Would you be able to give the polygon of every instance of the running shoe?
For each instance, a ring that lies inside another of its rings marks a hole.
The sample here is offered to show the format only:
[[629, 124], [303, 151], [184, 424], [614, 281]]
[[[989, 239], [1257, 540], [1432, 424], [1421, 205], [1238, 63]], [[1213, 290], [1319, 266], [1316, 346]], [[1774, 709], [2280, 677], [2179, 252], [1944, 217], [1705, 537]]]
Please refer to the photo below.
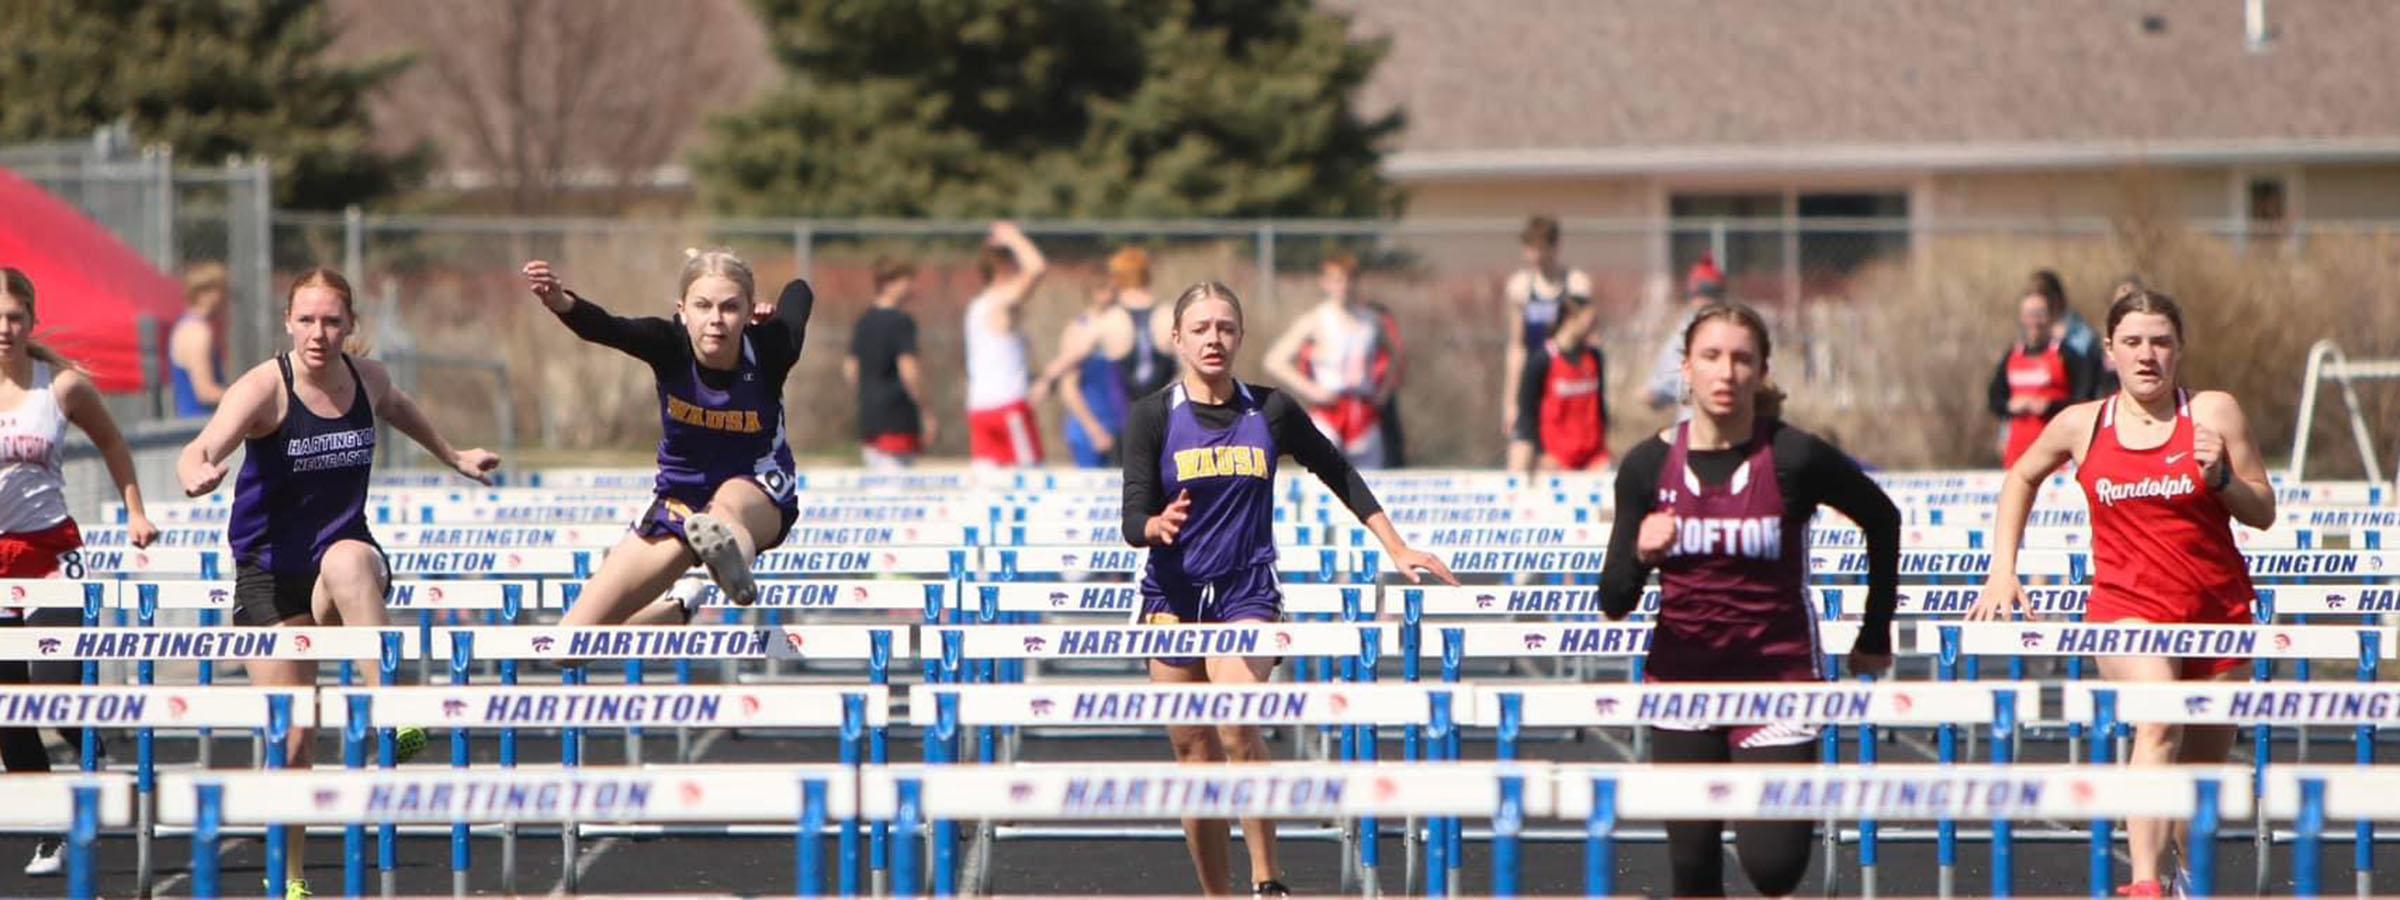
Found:
[[736, 606], [748, 607], [756, 600], [757, 591], [749, 561], [744, 555], [731, 527], [715, 517], [702, 513], [695, 513], [685, 518], [684, 527], [687, 543], [698, 557], [728, 601]]
[[2119, 888], [2116, 892], [2118, 896], [2133, 898], [2163, 898], [2167, 896], [2164, 886], [2159, 880], [2153, 879], [2135, 882]]
[[36, 877], [57, 876], [63, 869], [63, 842], [53, 838], [43, 838], [38, 841], [32, 857], [23, 869], [24, 875]]
[[1287, 897], [1291, 895], [1290, 889], [1278, 880], [1269, 880], [1254, 883], [1252, 897]]
[[[284, 895], [285, 900], [305, 900], [314, 896], [306, 880], [299, 879], [287, 880]], [[267, 886], [268, 882], [262, 878], [262, 886]]]
[[396, 730], [394, 737], [395, 765], [408, 762], [423, 752], [428, 744], [428, 734], [425, 729], [418, 727], [404, 727]]

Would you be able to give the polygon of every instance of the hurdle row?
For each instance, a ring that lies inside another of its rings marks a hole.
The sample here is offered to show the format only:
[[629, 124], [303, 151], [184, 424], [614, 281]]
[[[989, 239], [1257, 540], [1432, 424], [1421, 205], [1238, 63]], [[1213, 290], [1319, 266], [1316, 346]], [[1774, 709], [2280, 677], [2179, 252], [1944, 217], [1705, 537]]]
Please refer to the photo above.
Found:
[[[1560, 685], [1256, 685], [918, 686], [911, 717], [928, 727], [928, 764], [951, 764], [961, 724], [1037, 725], [1067, 720], [1122, 725], [1167, 724], [1337, 725], [1367, 734], [1361, 745], [1345, 745], [1344, 761], [1373, 761], [1375, 725], [1427, 727], [1432, 760], [1456, 760], [1457, 727], [1484, 724], [1500, 730], [1502, 761], [1515, 759], [1514, 732], [1524, 727], [1589, 727], [1664, 723], [1735, 724], [1800, 721], [1826, 725], [1930, 726], [1945, 729], [1944, 763], [1951, 763], [1947, 730], [1980, 724], [1992, 728], [1996, 761], [2005, 762], [2001, 737], [2038, 709], [2039, 684], [1754, 684], [1610, 686]], [[347, 763], [359, 768], [371, 722], [451, 728], [595, 727], [635, 720], [715, 727], [839, 727], [843, 736], [842, 763], [858, 766], [860, 732], [888, 721], [884, 688], [782, 686], [700, 688], [411, 688], [355, 690], [307, 689], [89, 689], [70, 695], [16, 691], [62, 713], [49, 721], [262, 727], [275, 740], [293, 727], [328, 726], [343, 730]], [[2128, 721], [2367, 723], [2393, 719], [2400, 692], [2364, 686], [2344, 690], [2304, 685], [2161, 685], [2068, 686], [2069, 715], [2090, 715], [2097, 731]], [[1427, 840], [1429, 866], [1458, 859], [1460, 834], [1435, 821]], [[453, 867], [462, 890], [468, 860], [466, 823], [453, 823]], [[1861, 814], [1864, 872], [1872, 878], [1875, 816]], [[1944, 885], [1956, 860], [1953, 825], [1942, 823]], [[2362, 822], [2357, 854], [2359, 872], [2371, 871], [2372, 834]], [[350, 830], [351, 884], [360, 878], [363, 834]], [[937, 827], [936, 867], [948, 866], [949, 833]], [[269, 832], [270, 872], [279, 872], [280, 832]], [[389, 872], [391, 822], [385, 823], [380, 857]], [[466, 765], [463, 738], [454, 738], [454, 767]], [[855, 860], [856, 834], [844, 835], [844, 860]], [[148, 768], [140, 772], [143, 796], [158, 788]], [[2095, 831], [2094, 849], [2105, 861], [2106, 833]], [[142, 815], [145, 874], [150, 820]], [[392, 761], [387, 740], [380, 754], [386, 768]]]
[[[789, 547], [766, 551], [754, 562], [753, 571], [761, 579], [820, 577], [912, 577], [955, 580], [1039, 580], [1105, 576], [1133, 577], [1146, 566], [1146, 551], [1119, 545], [1008, 547]], [[395, 579], [488, 578], [588, 579], [596, 568], [603, 551], [554, 549], [391, 550], [384, 556]], [[1602, 570], [1607, 555], [1602, 547], [1452, 546], [1431, 547], [1461, 576], [1536, 577], [1589, 581]], [[2272, 581], [2400, 579], [2400, 550], [2243, 550], [2253, 578]], [[70, 580], [120, 578], [225, 578], [232, 561], [228, 552], [186, 549], [80, 551], [60, 572]], [[1382, 579], [1382, 552], [1372, 549], [1279, 546], [1276, 567], [1280, 579], [1293, 583], [1371, 583]], [[1994, 563], [1992, 551], [1902, 549], [1898, 574], [1911, 579], [1982, 579]], [[2086, 581], [2092, 572], [2087, 551], [2028, 549], [2016, 555], [2019, 578]], [[1812, 579], [1859, 578], [1868, 574], [1868, 555], [1862, 548], [1809, 550], [1809, 569]]]
[[[1004, 547], [1049, 546], [1116, 547], [1121, 541], [1121, 524], [1113, 517], [1104, 522], [1048, 521], [979, 526], [940, 522], [894, 525], [824, 525], [800, 522], [784, 538], [792, 547]], [[604, 552], [625, 534], [622, 525], [402, 525], [377, 527], [378, 539], [387, 550], [584, 550]], [[1532, 522], [1468, 525], [1399, 524], [1402, 539], [1424, 548], [1604, 547], [1609, 541], [1611, 522]], [[2232, 532], [2239, 547], [2256, 550], [2332, 548], [2337, 541], [2352, 549], [2374, 550], [2400, 545], [2400, 527], [2326, 527], [2299, 525], [2263, 531], [2238, 526]], [[1354, 523], [1277, 523], [1273, 527], [1276, 546], [1309, 549], [1324, 547], [1370, 548], [1377, 545], [1371, 531]], [[1903, 548], [1977, 551], [1997, 545], [1991, 526], [1909, 525], [1900, 533]], [[224, 551], [223, 526], [173, 525], [160, 529], [154, 548]], [[2089, 527], [2077, 525], [2048, 525], [2026, 529], [2019, 546], [2034, 549], [2089, 549]], [[1865, 533], [1843, 520], [1826, 515], [1809, 532], [1809, 547], [1863, 549]], [[86, 551], [129, 549], [128, 528], [104, 524], [83, 530]]]
[[[1381, 819], [1489, 819], [1494, 848], [1489, 893], [1514, 896], [1527, 823], [1541, 818], [1581, 824], [1585, 837], [1585, 892], [1596, 897], [1615, 893], [1617, 835], [1625, 821], [1779, 819], [1805, 821], [1975, 819], [1993, 822], [1991, 896], [2013, 896], [2015, 868], [2008, 825], [2023, 820], [2088, 820], [2095, 823], [2089, 873], [2094, 896], [2104, 896], [2112, 882], [2107, 823], [2126, 816], [2188, 818], [2192, 828], [2191, 895], [2214, 894], [2216, 838], [2223, 822], [2259, 814], [2294, 824], [2296, 893], [2314, 897], [2321, 890], [2323, 829], [2328, 820], [2400, 817], [2400, 773], [2370, 769], [2313, 767], [2277, 770], [2254, 792], [2247, 771], [2221, 768], [2131, 768], [2096, 774], [2068, 767], [1575, 766], [1456, 764], [1270, 764], [1208, 769], [1159, 764], [833, 767], [784, 766], [450, 772], [368, 771], [176, 774], [160, 784], [159, 818], [191, 828], [193, 896], [219, 895], [218, 845], [227, 826], [409, 824], [656, 822], [776, 822], [794, 828], [794, 894], [819, 897], [828, 891], [823, 839], [854, 833], [862, 821], [887, 824], [894, 838], [892, 895], [952, 896], [960, 889], [955, 868], [942, 865], [933, 825], [962, 820], [1157, 820], [1247, 817], [1355, 822], [1365, 838], [1345, 862], [1365, 885], [1379, 886]], [[71, 821], [69, 897], [94, 897], [93, 849], [100, 829], [131, 821], [131, 791], [123, 778], [61, 776], [0, 783], [0, 821]], [[1449, 858], [1428, 857], [1425, 881], [1429, 895], [1446, 895], [1464, 875]], [[841, 897], [859, 895], [855, 847], [836, 860], [830, 888]], [[345, 863], [345, 893], [364, 895], [364, 858], [352, 854]]]

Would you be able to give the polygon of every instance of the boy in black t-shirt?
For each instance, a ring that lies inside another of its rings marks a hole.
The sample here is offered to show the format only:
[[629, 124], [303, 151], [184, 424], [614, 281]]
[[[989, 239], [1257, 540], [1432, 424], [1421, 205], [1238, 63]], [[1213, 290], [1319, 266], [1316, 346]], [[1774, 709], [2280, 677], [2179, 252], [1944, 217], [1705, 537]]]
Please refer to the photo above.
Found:
[[872, 308], [856, 323], [843, 369], [845, 378], [856, 388], [859, 406], [858, 421], [864, 464], [871, 469], [887, 470], [908, 467], [936, 435], [936, 424], [923, 400], [916, 320], [901, 308], [913, 298], [916, 271], [909, 262], [886, 258], [875, 261], [873, 272], [877, 294]]

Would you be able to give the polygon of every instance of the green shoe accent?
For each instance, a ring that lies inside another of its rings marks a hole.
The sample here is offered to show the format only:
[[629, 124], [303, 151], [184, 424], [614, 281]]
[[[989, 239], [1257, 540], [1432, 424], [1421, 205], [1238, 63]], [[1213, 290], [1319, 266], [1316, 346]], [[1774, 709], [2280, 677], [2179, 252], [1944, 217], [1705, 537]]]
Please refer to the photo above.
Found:
[[396, 730], [394, 738], [395, 750], [395, 765], [408, 762], [423, 752], [428, 743], [428, 734], [425, 729], [416, 727], [404, 727]]

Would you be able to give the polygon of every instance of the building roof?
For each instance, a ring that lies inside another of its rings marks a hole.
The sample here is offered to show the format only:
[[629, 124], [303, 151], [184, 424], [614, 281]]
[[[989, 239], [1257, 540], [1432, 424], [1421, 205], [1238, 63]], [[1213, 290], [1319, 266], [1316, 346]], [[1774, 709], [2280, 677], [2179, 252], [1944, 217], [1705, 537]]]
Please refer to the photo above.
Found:
[[1399, 177], [1724, 169], [2094, 165], [2146, 159], [2179, 162], [2400, 160], [2400, 3], [2387, 0], [2263, 0], [2270, 39], [2254, 51], [2242, 0], [1409, 0], [1342, 0], [1359, 35], [1390, 38], [1392, 50], [1361, 98], [1369, 110], [1403, 106], [1409, 124], [1386, 168]]

